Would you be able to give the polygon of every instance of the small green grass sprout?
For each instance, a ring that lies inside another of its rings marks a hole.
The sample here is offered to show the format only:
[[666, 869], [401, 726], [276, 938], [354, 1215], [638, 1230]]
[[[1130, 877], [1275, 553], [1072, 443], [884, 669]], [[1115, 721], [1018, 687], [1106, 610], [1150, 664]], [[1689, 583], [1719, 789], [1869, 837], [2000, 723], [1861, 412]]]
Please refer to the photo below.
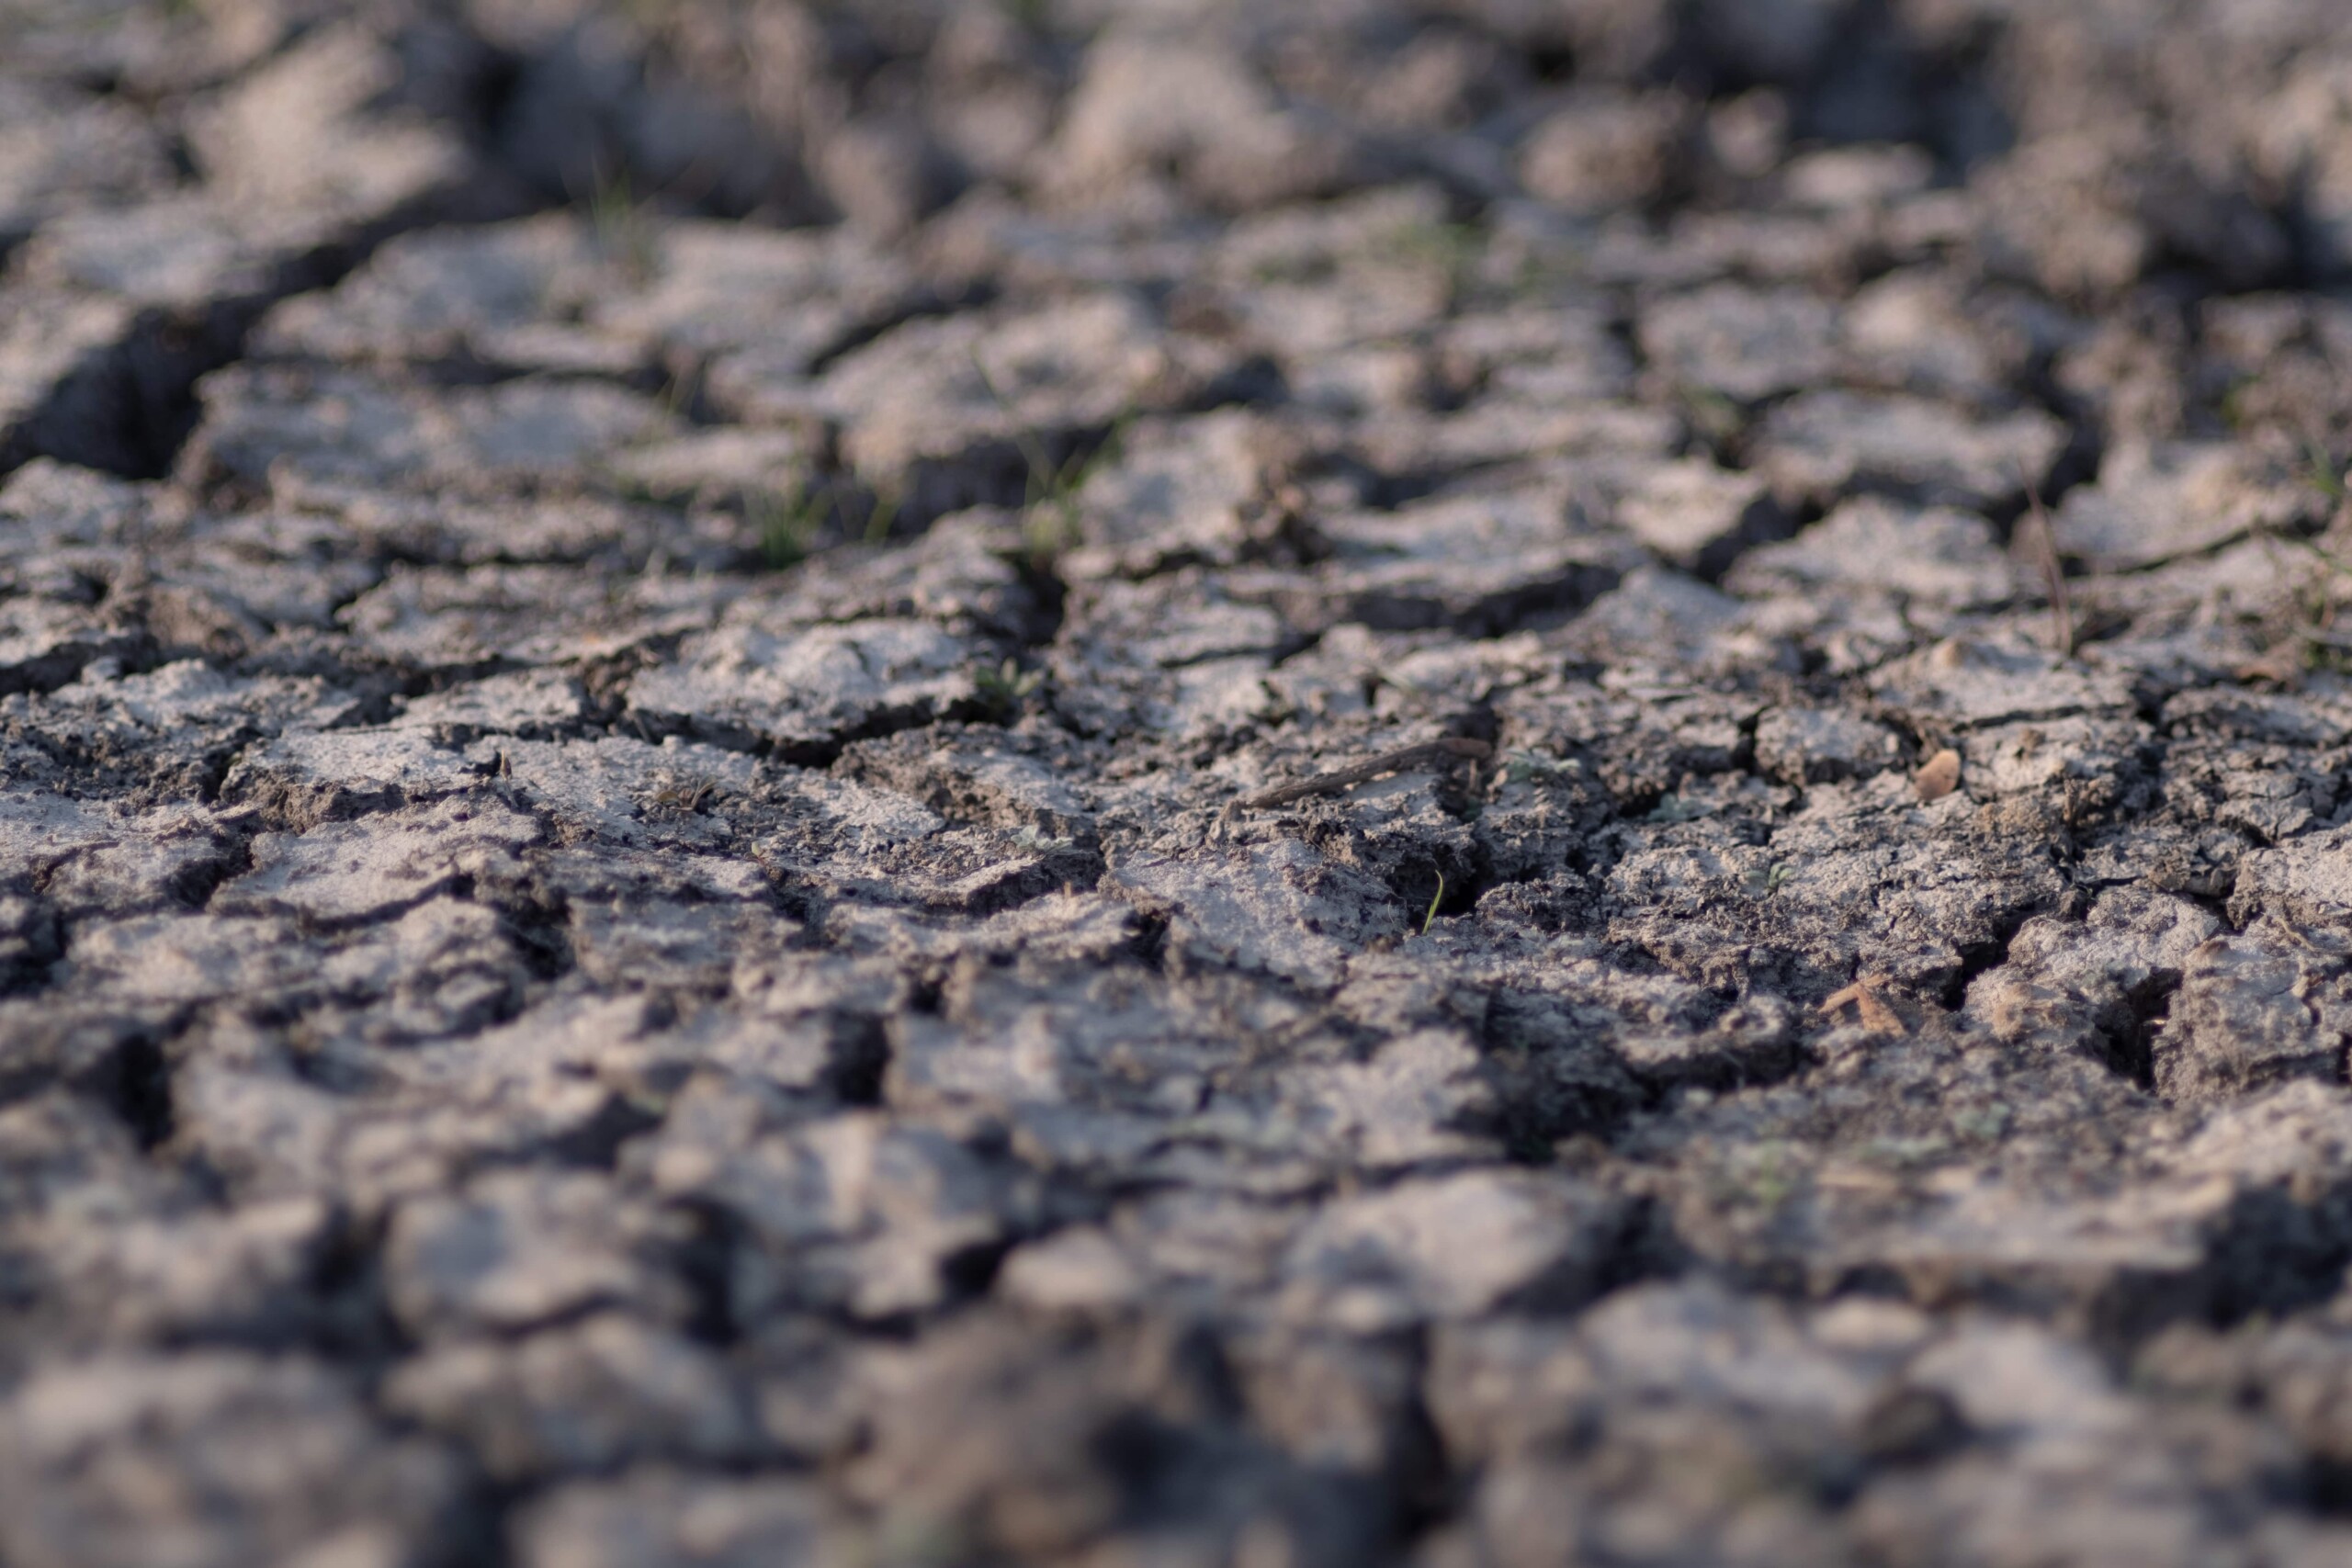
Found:
[[1042, 687], [1046, 676], [1042, 671], [1023, 671], [1015, 658], [1008, 657], [998, 667], [980, 666], [973, 675], [978, 704], [1001, 723], [1015, 716], [1023, 703]]
[[745, 518], [757, 538], [762, 559], [770, 570], [782, 570], [800, 563], [816, 550], [830, 513], [830, 504], [810, 488], [797, 486], [787, 492], [755, 491], [745, 499]]

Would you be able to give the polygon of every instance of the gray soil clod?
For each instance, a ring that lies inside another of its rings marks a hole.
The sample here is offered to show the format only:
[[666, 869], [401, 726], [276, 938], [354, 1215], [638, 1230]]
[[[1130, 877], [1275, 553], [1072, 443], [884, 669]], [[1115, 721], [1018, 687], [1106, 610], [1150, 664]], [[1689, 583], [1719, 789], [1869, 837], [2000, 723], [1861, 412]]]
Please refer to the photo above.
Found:
[[9, 1568], [2324, 1568], [2352, 1560], [2352, 17], [2339, 0], [1515, 0], [983, 4], [963, 0], [0, 0], [0, 1563]]
[[1492, 756], [1491, 745], [1475, 739], [1454, 738], [1395, 749], [1360, 762], [1243, 797], [1240, 804], [1251, 809], [1268, 808], [1336, 793], [1430, 762], [1445, 764], [1453, 760], [1483, 761]]

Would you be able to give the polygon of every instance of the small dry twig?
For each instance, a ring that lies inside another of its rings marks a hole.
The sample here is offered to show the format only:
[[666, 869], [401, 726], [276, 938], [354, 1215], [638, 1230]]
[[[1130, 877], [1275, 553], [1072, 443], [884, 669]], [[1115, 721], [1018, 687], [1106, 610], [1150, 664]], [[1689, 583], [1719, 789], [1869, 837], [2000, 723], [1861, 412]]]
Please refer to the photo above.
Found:
[[1492, 756], [1492, 747], [1487, 742], [1466, 738], [1448, 738], [1389, 750], [1361, 762], [1242, 797], [1238, 804], [1247, 809], [1269, 809], [1321, 795], [1331, 794], [1426, 762], [1448, 759], [1483, 761]]

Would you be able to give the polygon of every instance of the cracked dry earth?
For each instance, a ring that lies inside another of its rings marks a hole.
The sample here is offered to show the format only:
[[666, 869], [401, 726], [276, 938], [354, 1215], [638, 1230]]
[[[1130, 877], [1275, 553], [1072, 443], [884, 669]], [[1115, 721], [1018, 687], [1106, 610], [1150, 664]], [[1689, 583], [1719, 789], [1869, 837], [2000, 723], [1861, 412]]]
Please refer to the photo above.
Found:
[[[2352, 25], [2338, 0], [1608, 0], [673, 3], [0, 0], [0, 1562], [11, 1568], [657, 1568], [670, 1564], [2313, 1568], [2352, 1561], [2352, 701], [2335, 612], [2352, 550]], [[1410, 747], [1402, 765], [1321, 793], [1283, 789]]]

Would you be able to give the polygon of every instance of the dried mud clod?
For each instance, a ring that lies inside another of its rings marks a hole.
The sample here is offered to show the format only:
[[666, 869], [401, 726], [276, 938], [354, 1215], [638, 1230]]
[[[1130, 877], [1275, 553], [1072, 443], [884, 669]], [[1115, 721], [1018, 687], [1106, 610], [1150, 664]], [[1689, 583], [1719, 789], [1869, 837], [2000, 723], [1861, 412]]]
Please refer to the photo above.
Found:
[[2352, 1461], [2352, 36], [2335, 0], [2025, 6], [1937, 0], [1322, 6], [0, 0], [0, 1563], [657, 1568], [790, 1562], [1857, 1568], [2312, 1568], [2352, 1560], [2343, 1480]]

